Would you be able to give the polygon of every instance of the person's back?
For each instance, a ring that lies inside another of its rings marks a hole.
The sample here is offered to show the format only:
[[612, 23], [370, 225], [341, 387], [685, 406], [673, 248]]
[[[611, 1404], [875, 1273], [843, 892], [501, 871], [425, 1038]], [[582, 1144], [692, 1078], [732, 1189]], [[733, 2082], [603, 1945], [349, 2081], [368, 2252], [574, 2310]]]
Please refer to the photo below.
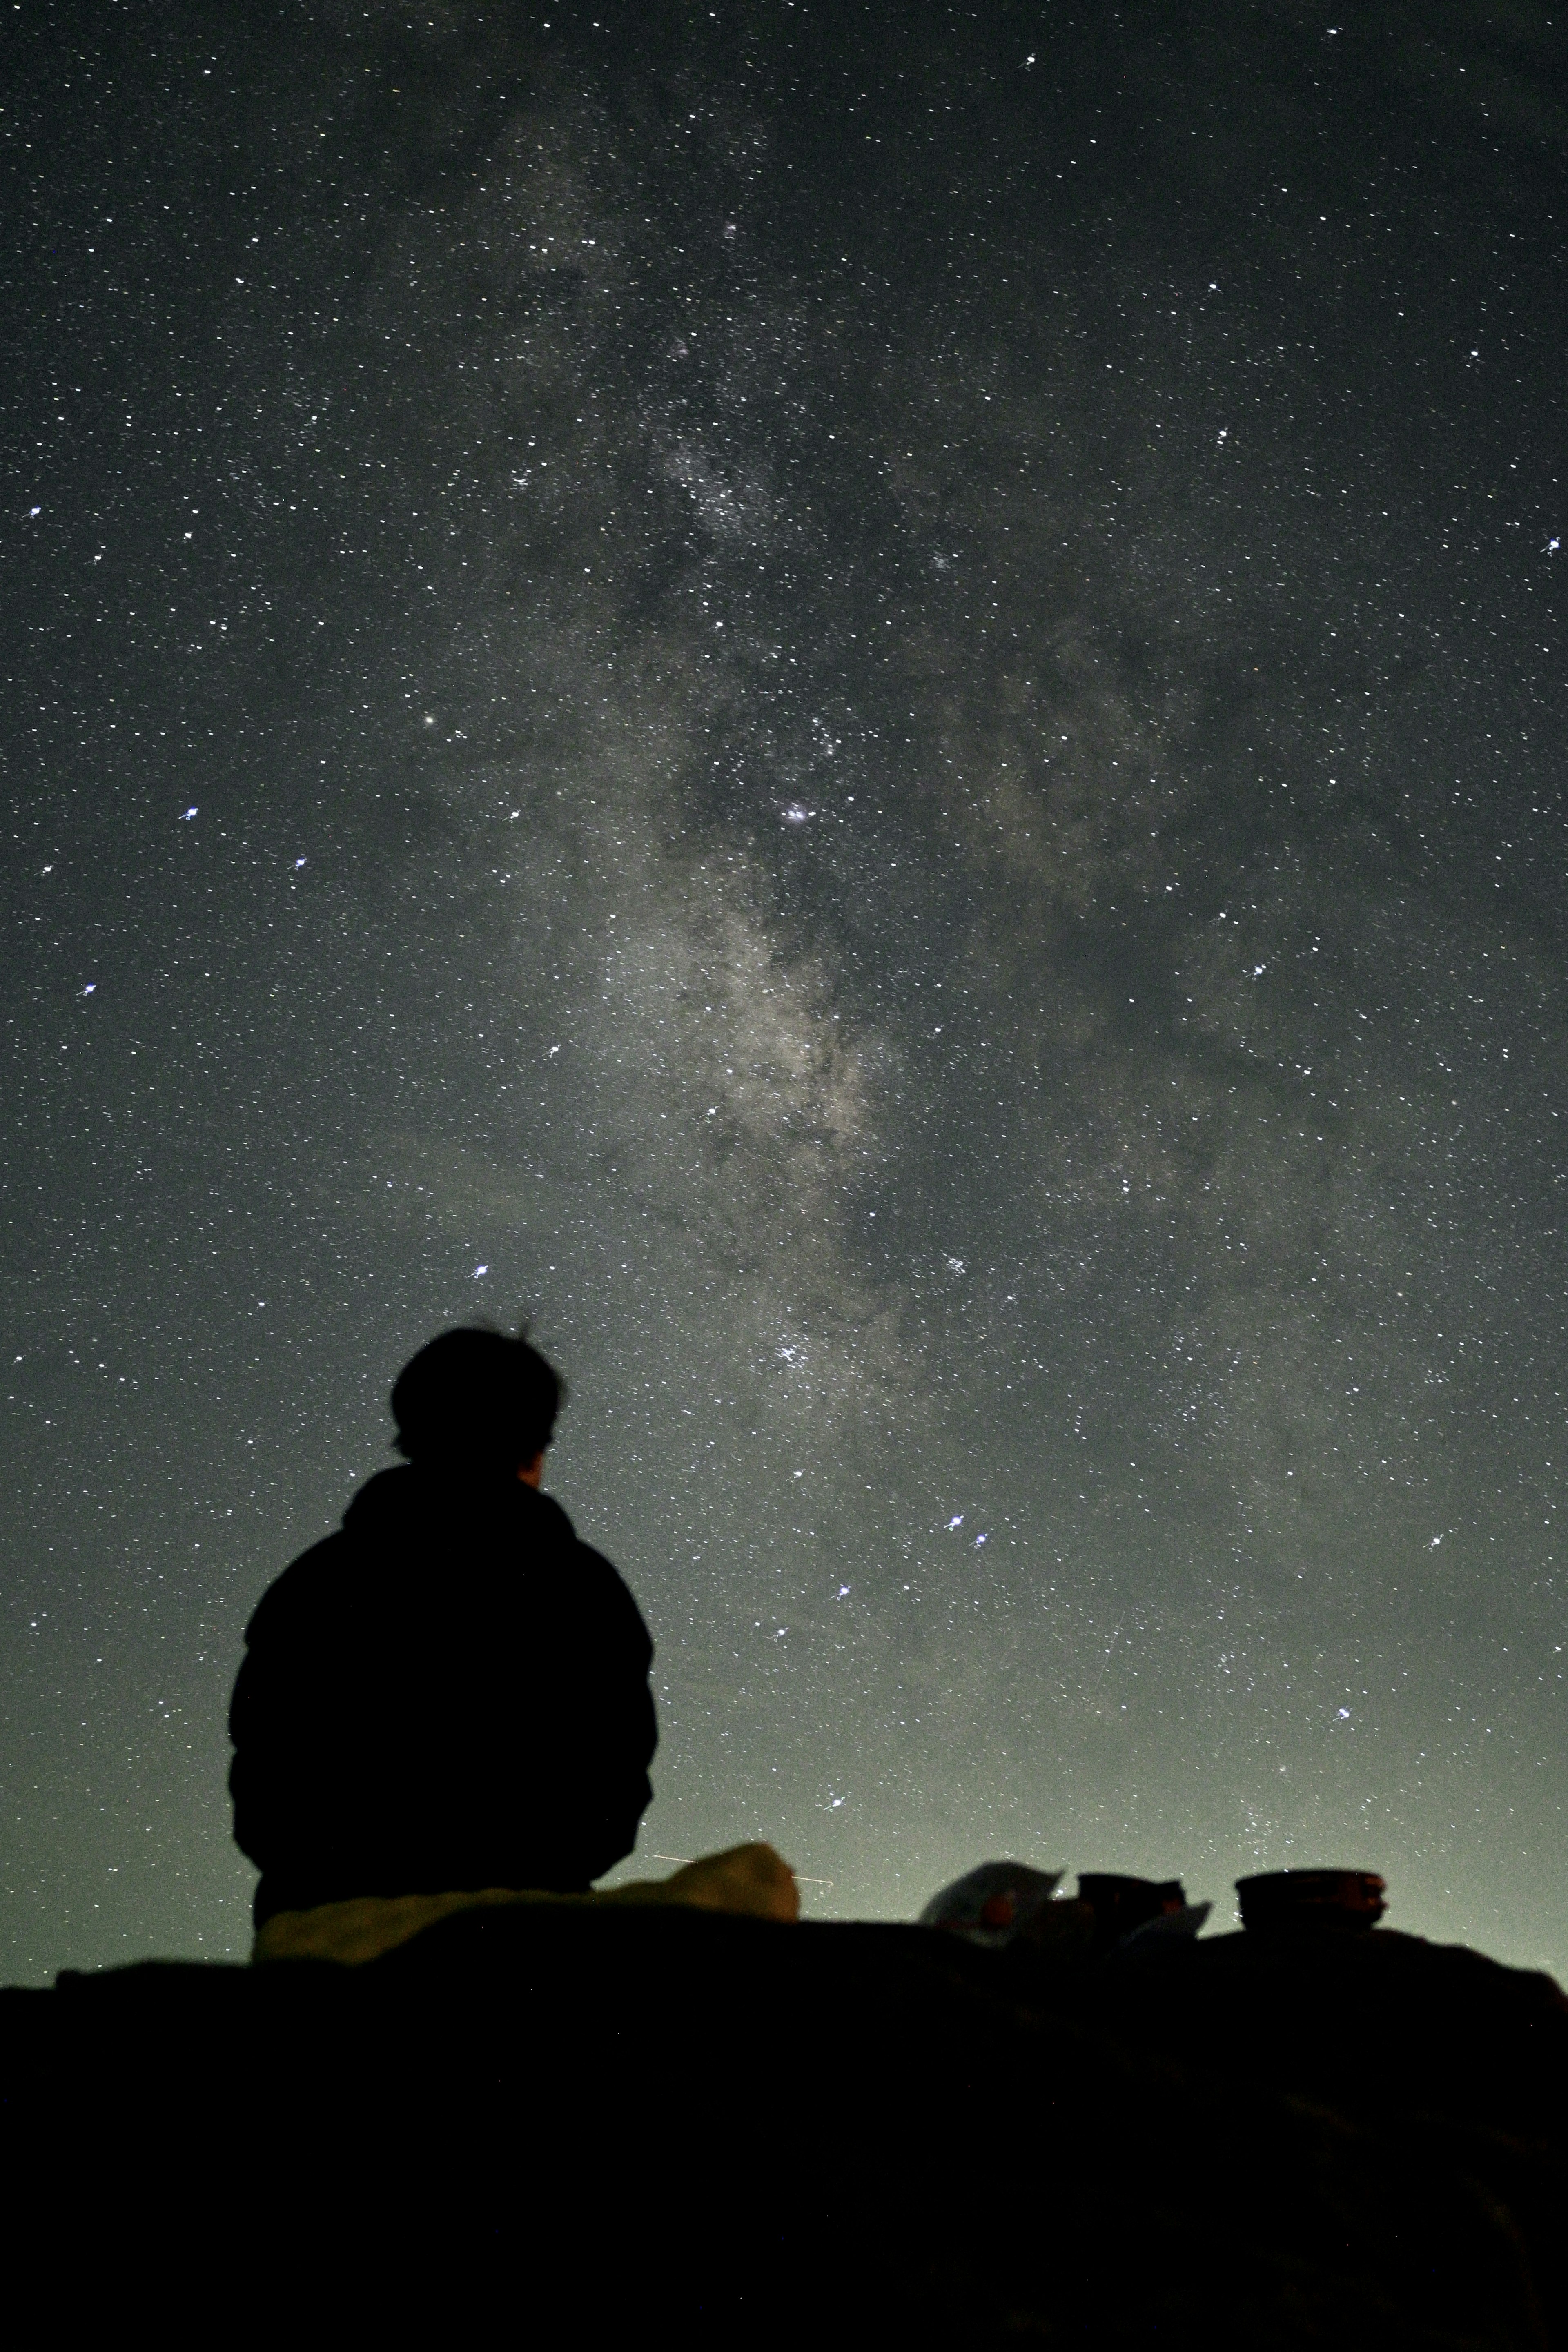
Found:
[[647, 1771], [658, 1738], [648, 1676], [652, 1647], [633, 1599], [609, 1561], [577, 1540], [566, 1514], [536, 1486], [560, 1389], [552, 1372], [527, 1344], [473, 1330], [447, 1333], [413, 1360], [393, 1393], [407, 1466], [380, 1474], [353, 1499], [339, 1532], [304, 1554], [268, 1591], [251, 1621], [231, 1711], [236, 1840], [262, 1870], [255, 1917], [352, 1897], [491, 1886], [583, 1889], [630, 1851], [651, 1791]]

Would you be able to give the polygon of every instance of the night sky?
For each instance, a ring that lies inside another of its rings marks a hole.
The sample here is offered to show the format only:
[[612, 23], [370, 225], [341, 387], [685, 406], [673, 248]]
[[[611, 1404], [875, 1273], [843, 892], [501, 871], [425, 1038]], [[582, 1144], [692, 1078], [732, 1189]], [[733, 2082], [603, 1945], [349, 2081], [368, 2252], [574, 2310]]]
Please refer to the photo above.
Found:
[[719, 6], [22, 5], [5, 23], [0, 664], [6, 813], [3, 1938], [11, 1980], [154, 1953], [243, 1956], [254, 1875], [229, 1841], [225, 1715], [247, 1616], [265, 1586], [387, 1459], [391, 1378], [445, 1324], [525, 1317], [573, 1387], [546, 1483], [628, 1578], [653, 1631], [663, 1739], [634, 1872], [761, 1835], [806, 1874], [809, 1913], [902, 1916], [981, 1859], [1179, 1875], [1228, 1925], [1237, 1875], [1295, 1864], [1381, 1868], [1394, 1924], [1568, 1970], [1562, 1491], [1568, 1283], [1568, 806], [1564, 806], [1568, 20], [1534, 5]]

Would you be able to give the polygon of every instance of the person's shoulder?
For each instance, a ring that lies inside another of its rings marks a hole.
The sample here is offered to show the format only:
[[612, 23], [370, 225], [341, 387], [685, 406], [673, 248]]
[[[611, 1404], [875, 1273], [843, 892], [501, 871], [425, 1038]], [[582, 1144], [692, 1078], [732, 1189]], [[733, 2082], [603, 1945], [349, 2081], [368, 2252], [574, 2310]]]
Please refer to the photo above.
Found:
[[559, 1501], [552, 1496], [518, 1481], [507, 1488], [507, 1503], [511, 1515], [529, 1541], [541, 1546], [569, 1549], [579, 1544], [574, 1522]]
[[580, 1537], [570, 1516], [554, 1496], [533, 1488], [519, 1486], [515, 1508], [529, 1539], [542, 1549], [557, 1549], [576, 1575], [621, 1580], [610, 1561]]
[[[650, 1658], [653, 1649], [637, 1601], [621, 1573], [607, 1557], [576, 1535], [570, 1519], [558, 1505], [553, 1507], [569, 1539], [561, 1559], [572, 1588], [573, 1601], [578, 1609], [586, 1609], [607, 1627], [627, 1637], [639, 1649], [645, 1646]], [[552, 1503], [553, 1498], [540, 1496], [542, 1502]]]
[[402, 1465], [376, 1473], [353, 1497], [342, 1517], [342, 1532], [356, 1542], [375, 1542], [407, 1528], [411, 1514], [418, 1513], [424, 1498], [418, 1475], [410, 1465]]
[[351, 1502], [340, 1528], [297, 1556], [265, 1591], [246, 1629], [246, 1642], [253, 1648], [289, 1629], [294, 1619], [304, 1614], [315, 1619], [345, 1600], [361, 1570], [366, 1544], [405, 1527], [409, 1499], [400, 1483], [408, 1477], [405, 1470], [389, 1470], [374, 1476]]
[[246, 1644], [253, 1650], [276, 1639], [300, 1610], [337, 1580], [336, 1573], [345, 1544], [341, 1529], [309, 1548], [289, 1563], [264, 1591], [245, 1629]]

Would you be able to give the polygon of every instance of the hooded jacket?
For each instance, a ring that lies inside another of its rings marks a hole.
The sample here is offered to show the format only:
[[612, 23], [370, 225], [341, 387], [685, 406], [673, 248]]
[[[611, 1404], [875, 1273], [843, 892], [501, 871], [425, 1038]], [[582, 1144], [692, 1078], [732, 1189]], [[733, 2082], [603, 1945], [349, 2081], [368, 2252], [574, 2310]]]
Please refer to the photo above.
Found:
[[634, 1599], [610, 1562], [580, 1540], [560, 1505], [510, 1475], [457, 1475], [413, 1465], [379, 1474], [353, 1500], [339, 1531], [304, 1553], [268, 1590], [252, 1617], [230, 1710], [235, 1839], [262, 1871], [254, 1917], [358, 1896], [489, 1887], [582, 1890], [630, 1851], [652, 1791], [647, 1772], [658, 1736], [648, 1675], [653, 1648]]

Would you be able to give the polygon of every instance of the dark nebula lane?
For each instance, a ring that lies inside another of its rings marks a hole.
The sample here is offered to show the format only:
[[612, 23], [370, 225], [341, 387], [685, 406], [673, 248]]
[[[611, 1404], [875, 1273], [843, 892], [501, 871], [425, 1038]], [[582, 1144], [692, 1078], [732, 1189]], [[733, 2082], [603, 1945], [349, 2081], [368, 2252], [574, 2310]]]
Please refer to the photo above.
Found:
[[155, 1952], [244, 1953], [253, 1877], [229, 1842], [224, 1709], [256, 1597], [385, 1458], [392, 1376], [445, 1323], [525, 1315], [573, 1387], [547, 1483], [635, 1589], [655, 1636], [662, 1738], [638, 1858], [768, 1837], [810, 1878], [808, 1910], [904, 1917], [978, 1860], [1180, 1875], [1226, 1923], [1235, 1877], [1295, 1862], [1381, 1869], [1395, 1925], [1568, 1969], [1561, 1563], [1568, 1185], [1562, 314], [1568, 171], [1568, 29], [1545, 9], [1370, 4], [1335, 25], [1299, 5], [471, 8], [26, 5], [6, 30], [3, 635], [8, 806], [4, 1938], [12, 1979]]

